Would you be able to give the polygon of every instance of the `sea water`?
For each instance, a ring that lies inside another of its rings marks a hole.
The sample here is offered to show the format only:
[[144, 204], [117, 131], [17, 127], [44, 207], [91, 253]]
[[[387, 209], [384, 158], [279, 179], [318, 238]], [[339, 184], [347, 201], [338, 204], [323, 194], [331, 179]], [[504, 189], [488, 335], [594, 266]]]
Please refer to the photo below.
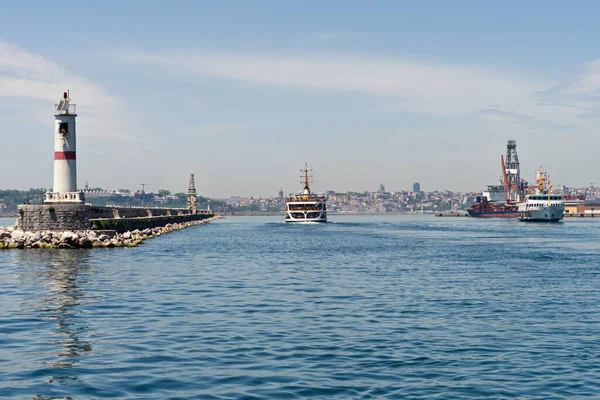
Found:
[[147, 241], [138, 248], [71, 250], [0, 250], [0, 399], [76, 399], [117, 398], [162, 399], [292, 399], [297, 398], [346, 399], [377, 398], [418, 399], [600, 398], [600, 222], [593, 219], [566, 220], [555, 224], [539, 224], [497, 219], [441, 218], [430, 216], [331, 216], [328, 224], [285, 224], [282, 217], [237, 217], [181, 230]]

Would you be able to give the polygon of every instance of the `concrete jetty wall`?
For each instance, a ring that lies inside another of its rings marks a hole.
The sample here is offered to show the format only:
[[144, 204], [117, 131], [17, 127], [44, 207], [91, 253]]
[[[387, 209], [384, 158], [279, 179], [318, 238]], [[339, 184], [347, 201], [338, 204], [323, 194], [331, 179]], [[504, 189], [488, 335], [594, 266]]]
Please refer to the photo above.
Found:
[[120, 233], [129, 230], [152, 228], [174, 223], [178, 223], [206, 219], [215, 215], [209, 211], [199, 211], [192, 215], [188, 209], [129, 207], [100, 207], [81, 204], [56, 203], [41, 205], [19, 205], [19, 215], [17, 219], [17, 223], [20, 229], [30, 231], [53, 230], [83, 230], [94, 229], [115, 230]]
[[169, 224], [180, 224], [186, 222], [197, 221], [214, 217], [214, 214], [202, 213], [200, 214], [172, 215], [146, 217], [123, 218], [101, 219], [91, 219], [90, 222], [93, 230], [113, 230], [119, 233], [130, 231], [156, 228], [165, 226]]
[[20, 229], [30, 231], [53, 230], [84, 230], [90, 228], [90, 207], [80, 204], [75, 204], [63, 203], [65, 204], [41, 205], [23, 205], [19, 206], [17, 222]]

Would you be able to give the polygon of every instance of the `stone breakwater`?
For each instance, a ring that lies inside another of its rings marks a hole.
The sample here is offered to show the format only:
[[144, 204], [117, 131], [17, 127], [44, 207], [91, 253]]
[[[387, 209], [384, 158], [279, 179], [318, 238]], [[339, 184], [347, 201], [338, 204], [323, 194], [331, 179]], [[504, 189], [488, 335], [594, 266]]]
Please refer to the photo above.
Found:
[[216, 216], [206, 219], [168, 224], [164, 226], [123, 232], [109, 231], [85, 230], [63, 231], [44, 230], [40, 231], [24, 231], [15, 226], [8, 226], [0, 227], [0, 249], [14, 249], [37, 248], [59, 249], [128, 247], [136, 247], [148, 239], [191, 226], [202, 224], [223, 218], [222, 216]]
[[189, 209], [156, 208], [152, 207], [101, 207], [82, 204], [56, 203], [58, 204], [30, 205], [19, 205], [19, 216], [16, 221], [20, 230], [33, 232], [46, 230], [55, 231], [81, 231], [90, 229], [97, 230], [112, 230], [122, 233], [129, 231], [149, 229], [166, 225], [204, 219], [211, 217], [215, 214], [207, 210], [199, 210], [195, 213], [191, 213]]

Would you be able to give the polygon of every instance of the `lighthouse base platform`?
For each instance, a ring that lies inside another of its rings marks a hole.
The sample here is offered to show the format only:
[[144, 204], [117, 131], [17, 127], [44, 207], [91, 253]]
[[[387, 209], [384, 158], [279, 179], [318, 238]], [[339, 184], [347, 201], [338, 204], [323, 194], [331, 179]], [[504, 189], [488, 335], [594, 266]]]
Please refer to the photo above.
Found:
[[85, 203], [85, 197], [83, 192], [69, 192], [65, 193], [51, 192], [46, 192], [46, 196], [44, 204], [55, 203], [78, 203], [82, 204]]

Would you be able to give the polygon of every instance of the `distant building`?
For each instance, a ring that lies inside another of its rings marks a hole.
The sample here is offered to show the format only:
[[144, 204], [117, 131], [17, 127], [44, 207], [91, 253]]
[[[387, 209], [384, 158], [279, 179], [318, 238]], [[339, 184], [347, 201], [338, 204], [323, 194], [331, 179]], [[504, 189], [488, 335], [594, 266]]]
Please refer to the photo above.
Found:
[[577, 215], [578, 214], [582, 216], [591, 214], [596, 215], [600, 214], [600, 203], [594, 202], [585, 203], [582, 201], [565, 201], [564, 208], [564, 214], [573, 214]]
[[378, 192], [381, 193], [385, 193], [385, 187], [383, 183], [382, 182], [379, 186]]
[[421, 191], [420, 183], [416, 182], [413, 185], [413, 192], [417, 193]]

